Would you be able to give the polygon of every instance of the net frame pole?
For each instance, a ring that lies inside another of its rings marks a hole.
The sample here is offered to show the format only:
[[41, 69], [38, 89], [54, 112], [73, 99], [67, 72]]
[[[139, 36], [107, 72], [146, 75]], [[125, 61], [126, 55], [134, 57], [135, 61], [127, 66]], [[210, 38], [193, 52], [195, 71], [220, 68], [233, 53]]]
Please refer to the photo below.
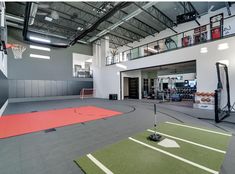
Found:
[[215, 122], [218, 123], [219, 121], [219, 110], [218, 106], [219, 108], [218, 103], [218, 90], [215, 90], [214, 98], [215, 102], [214, 100], [215, 104]]
[[[230, 85], [229, 81], [228, 68], [226, 64], [218, 62], [216, 62], [216, 66], [218, 82], [217, 85], [217, 90], [215, 90], [215, 110], [214, 108], [215, 114], [215, 122], [217, 123], [221, 121], [226, 117], [230, 115], [231, 110], [230, 93]], [[223, 66], [223, 68], [225, 72], [226, 83], [227, 97], [227, 102], [226, 106], [228, 109], [228, 110], [224, 116], [223, 115], [221, 119], [219, 116], [219, 111], [220, 113], [221, 109], [219, 109], [219, 92], [220, 94], [222, 87], [223, 89], [220, 73], [220, 66]]]

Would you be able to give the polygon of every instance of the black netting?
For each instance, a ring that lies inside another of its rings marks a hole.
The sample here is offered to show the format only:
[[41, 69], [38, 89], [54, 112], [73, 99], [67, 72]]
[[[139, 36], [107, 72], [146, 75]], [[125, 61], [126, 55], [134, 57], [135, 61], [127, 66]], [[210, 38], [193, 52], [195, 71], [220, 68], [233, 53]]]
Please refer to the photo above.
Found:
[[217, 72], [218, 82], [217, 86], [217, 90], [215, 90], [215, 120], [216, 122], [220, 122], [222, 120], [226, 117], [229, 116], [231, 107], [230, 103], [230, 99], [229, 82], [228, 73], [228, 69], [226, 65], [221, 63], [216, 63]]

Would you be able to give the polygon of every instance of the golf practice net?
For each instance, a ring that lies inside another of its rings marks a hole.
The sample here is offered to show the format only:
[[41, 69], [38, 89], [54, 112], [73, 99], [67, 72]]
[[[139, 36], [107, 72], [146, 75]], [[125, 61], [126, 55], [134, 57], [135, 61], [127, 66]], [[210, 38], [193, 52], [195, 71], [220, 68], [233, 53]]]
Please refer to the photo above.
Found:
[[217, 122], [217, 123], [221, 121], [225, 118], [230, 115], [231, 108], [230, 99], [230, 89], [229, 84], [228, 69], [227, 65], [222, 63], [217, 62], [216, 64], [217, 76], [218, 79], [217, 88], [215, 91], [215, 122]]

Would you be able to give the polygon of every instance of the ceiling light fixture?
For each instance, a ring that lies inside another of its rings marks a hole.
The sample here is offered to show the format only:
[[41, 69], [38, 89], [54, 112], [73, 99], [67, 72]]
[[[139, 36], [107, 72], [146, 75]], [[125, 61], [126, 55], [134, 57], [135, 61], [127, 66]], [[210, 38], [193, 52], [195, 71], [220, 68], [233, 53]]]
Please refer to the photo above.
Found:
[[228, 43], [223, 43], [218, 45], [218, 50], [224, 50], [229, 48]]
[[28, 37], [30, 38], [30, 40], [40, 41], [41, 42], [50, 43], [52, 42], [48, 39], [45, 39], [32, 36]]
[[46, 47], [42, 47], [34, 45], [30, 45], [30, 48], [33, 49], [41, 50], [46, 51], [51, 51], [51, 49]]
[[46, 59], [50, 59], [50, 56], [39, 55], [35, 54], [30, 54], [30, 57], [35, 58]]
[[201, 47], [200, 53], [207, 53], [208, 51], [207, 47], [203, 47], [202, 49]]
[[44, 19], [47, 21], [51, 22], [53, 19], [53, 18], [46, 16]]
[[77, 29], [79, 31], [83, 31], [83, 28], [79, 26]]

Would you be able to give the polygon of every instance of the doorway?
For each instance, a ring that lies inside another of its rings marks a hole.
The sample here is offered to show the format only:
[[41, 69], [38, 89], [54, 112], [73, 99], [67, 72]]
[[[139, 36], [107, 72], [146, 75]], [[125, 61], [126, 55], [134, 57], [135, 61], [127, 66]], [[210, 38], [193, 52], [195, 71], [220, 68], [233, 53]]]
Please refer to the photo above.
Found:
[[139, 99], [139, 78], [128, 78], [129, 93], [129, 97], [127, 98], [134, 99]]

